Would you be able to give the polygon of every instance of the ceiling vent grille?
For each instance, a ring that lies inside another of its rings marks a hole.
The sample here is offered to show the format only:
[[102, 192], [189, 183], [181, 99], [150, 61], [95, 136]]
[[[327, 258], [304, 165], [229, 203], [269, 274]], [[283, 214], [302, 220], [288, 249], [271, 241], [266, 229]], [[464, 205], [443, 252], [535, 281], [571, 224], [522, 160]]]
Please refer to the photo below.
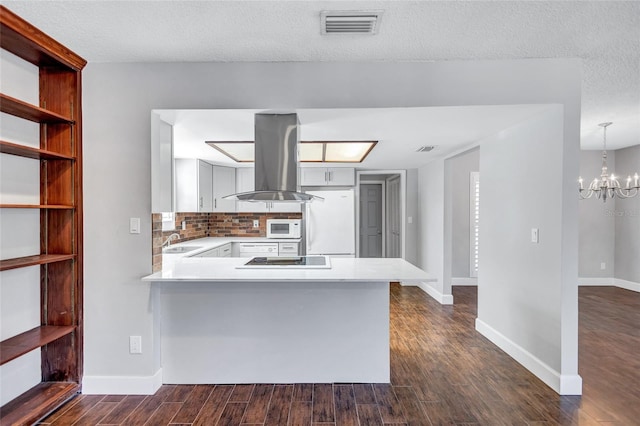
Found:
[[428, 152], [434, 149], [436, 147], [434, 146], [423, 146], [416, 149], [416, 152]]
[[321, 24], [322, 34], [368, 34], [373, 35], [377, 33], [380, 23], [382, 11], [323, 11], [321, 14]]

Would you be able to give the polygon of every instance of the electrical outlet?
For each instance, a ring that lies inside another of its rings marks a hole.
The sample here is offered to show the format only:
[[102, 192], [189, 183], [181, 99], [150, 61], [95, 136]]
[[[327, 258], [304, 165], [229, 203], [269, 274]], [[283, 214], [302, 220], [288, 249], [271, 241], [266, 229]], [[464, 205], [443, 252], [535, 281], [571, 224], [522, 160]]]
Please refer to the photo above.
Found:
[[601, 270], [606, 270], [606, 264], [605, 262], [601, 262], [600, 267]]
[[259, 227], [259, 220], [253, 220], [253, 227], [255, 228]]
[[129, 340], [130, 349], [129, 347], [130, 353], [131, 354], [142, 354], [141, 340], [141, 336], [130, 336], [130, 342]]
[[181, 224], [182, 230], [186, 230], [186, 221], [182, 221]]

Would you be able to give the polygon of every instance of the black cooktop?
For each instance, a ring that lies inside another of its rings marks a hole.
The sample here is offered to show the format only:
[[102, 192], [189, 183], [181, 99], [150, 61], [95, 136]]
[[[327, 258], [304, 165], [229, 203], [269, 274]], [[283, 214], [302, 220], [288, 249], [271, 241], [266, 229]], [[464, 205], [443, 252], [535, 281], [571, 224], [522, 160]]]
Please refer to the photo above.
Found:
[[326, 265], [326, 258], [323, 256], [301, 256], [299, 257], [254, 257], [247, 263], [244, 265], [251, 266], [267, 265], [280, 266], [322, 266]]

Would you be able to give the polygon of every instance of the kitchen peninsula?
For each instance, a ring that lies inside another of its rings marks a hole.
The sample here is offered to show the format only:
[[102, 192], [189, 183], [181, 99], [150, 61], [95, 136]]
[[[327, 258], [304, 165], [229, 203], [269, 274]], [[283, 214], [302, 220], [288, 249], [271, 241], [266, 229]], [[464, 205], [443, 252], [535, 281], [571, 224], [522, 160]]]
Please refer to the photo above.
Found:
[[161, 271], [143, 278], [144, 282], [150, 282], [154, 291], [153, 313], [160, 324], [160, 347], [163, 383], [171, 384], [230, 383], [316, 383], [349, 382], [390, 383], [389, 318], [389, 281], [410, 283], [431, 281], [428, 274], [402, 259], [384, 259], [332, 258], [330, 269], [290, 269], [285, 267], [269, 269], [240, 269], [250, 258], [219, 258], [183, 257]]

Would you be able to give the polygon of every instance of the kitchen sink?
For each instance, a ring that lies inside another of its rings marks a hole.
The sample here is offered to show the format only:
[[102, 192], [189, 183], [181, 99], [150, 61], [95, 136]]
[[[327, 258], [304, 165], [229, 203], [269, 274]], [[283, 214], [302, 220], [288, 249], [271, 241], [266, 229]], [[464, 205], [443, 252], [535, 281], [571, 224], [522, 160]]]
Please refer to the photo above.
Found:
[[170, 247], [164, 248], [162, 252], [165, 254], [176, 254], [185, 253], [198, 249], [202, 248], [202, 246], [178, 246], [174, 247]]

